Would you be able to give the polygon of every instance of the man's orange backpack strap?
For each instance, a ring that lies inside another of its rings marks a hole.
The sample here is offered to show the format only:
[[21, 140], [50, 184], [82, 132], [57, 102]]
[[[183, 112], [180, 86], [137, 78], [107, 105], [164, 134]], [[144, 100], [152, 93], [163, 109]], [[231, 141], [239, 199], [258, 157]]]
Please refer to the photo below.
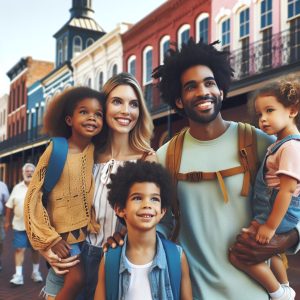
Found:
[[[223, 196], [225, 204], [229, 201], [227, 190], [224, 182], [223, 177], [232, 176], [237, 174], [244, 173], [243, 185], [241, 192], [241, 196], [247, 196], [250, 188], [250, 184], [254, 182], [257, 170], [257, 148], [255, 128], [249, 124], [242, 123], [238, 123], [238, 140], [239, 158], [241, 165], [239, 166], [223, 170], [212, 172], [204, 172], [198, 171], [186, 173], [179, 173], [181, 161], [182, 151], [185, 133], [187, 132], [188, 128], [183, 129], [170, 140], [166, 155], [166, 167], [171, 174], [173, 182], [176, 188], [178, 180], [193, 182], [199, 182], [203, 180], [218, 180]], [[172, 211], [175, 217], [176, 225], [172, 237], [173, 241], [177, 238], [179, 231], [180, 224], [179, 222], [180, 216], [179, 203], [177, 198], [172, 200]]]

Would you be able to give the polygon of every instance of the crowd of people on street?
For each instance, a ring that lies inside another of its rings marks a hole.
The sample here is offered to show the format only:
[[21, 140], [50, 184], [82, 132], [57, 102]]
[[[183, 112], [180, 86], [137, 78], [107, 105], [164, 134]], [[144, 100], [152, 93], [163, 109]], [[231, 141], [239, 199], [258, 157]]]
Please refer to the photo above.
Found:
[[[44, 257], [50, 267], [41, 294], [48, 300], [148, 299], [171, 300], [175, 299], [232, 300], [294, 300], [296, 295], [289, 282], [283, 262], [286, 253], [295, 254], [300, 247], [300, 156], [300, 134], [297, 126], [300, 119], [300, 82], [293, 78], [283, 78], [268, 85], [257, 91], [249, 102], [258, 127], [226, 120], [222, 116], [221, 107], [227, 96], [234, 71], [230, 66], [230, 52], [217, 50], [214, 44], [196, 43], [192, 38], [179, 49], [170, 47], [162, 64], [153, 70], [153, 78], [157, 80], [162, 99], [174, 110], [188, 120], [189, 126], [178, 133], [155, 152], [150, 144], [154, 128], [140, 85], [132, 74], [123, 72], [111, 77], [99, 92], [87, 87], [75, 87], [66, 90], [51, 101], [44, 116], [44, 130], [52, 139], [36, 166], [26, 162], [22, 169], [24, 180], [14, 187], [10, 195], [5, 184], [0, 182], [0, 266], [5, 231], [12, 225], [16, 271], [10, 282], [14, 285], [24, 285], [22, 267], [26, 248], [31, 248], [33, 266], [32, 281], [43, 282], [39, 269], [39, 254]], [[50, 165], [60, 165], [54, 171]]]

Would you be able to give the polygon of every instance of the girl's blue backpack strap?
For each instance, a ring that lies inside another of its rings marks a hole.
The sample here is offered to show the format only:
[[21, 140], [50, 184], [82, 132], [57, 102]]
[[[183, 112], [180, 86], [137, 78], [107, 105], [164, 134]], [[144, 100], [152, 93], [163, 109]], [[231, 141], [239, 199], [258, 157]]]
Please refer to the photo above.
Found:
[[111, 247], [105, 255], [105, 282], [106, 296], [106, 300], [118, 300], [119, 279], [119, 275], [120, 263], [122, 247], [117, 247], [113, 249]]
[[285, 142], [292, 140], [300, 140], [300, 135], [298, 134], [292, 134], [294, 135], [289, 135], [284, 138], [280, 141], [271, 149], [270, 154], [272, 154], [276, 152]]
[[163, 245], [166, 255], [166, 256], [168, 267], [169, 276], [174, 300], [179, 300], [180, 298], [181, 275], [181, 260], [180, 253], [176, 245], [172, 242], [162, 237], [163, 236], [159, 233], [158, 233]]
[[62, 137], [54, 137], [51, 139], [52, 143], [52, 150], [45, 176], [43, 187], [43, 193], [42, 202], [44, 207], [47, 208], [47, 199], [49, 194], [52, 190], [58, 181], [61, 175], [67, 158], [68, 150], [68, 143], [66, 138]]

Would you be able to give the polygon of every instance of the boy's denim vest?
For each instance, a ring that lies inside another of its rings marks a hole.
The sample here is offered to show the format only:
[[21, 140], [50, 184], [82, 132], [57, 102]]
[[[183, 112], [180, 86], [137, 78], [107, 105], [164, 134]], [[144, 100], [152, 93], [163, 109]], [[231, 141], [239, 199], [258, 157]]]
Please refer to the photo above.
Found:
[[[149, 280], [152, 297], [153, 300], [173, 300], [173, 298], [170, 280], [168, 272], [168, 267], [165, 252], [161, 240], [157, 234], [157, 245], [156, 254], [154, 258], [150, 269], [149, 276]], [[120, 267], [119, 274], [120, 272], [119, 283], [119, 299], [124, 299], [129, 287], [130, 281], [130, 268], [125, 259], [125, 256], [127, 244], [127, 236], [126, 236], [122, 250], [120, 262]], [[178, 246], [179, 250], [181, 254], [182, 249]]]
[[[273, 146], [269, 151], [265, 157], [263, 162], [261, 165], [257, 175], [254, 188], [253, 203], [253, 208], [254, 218], [258, 223], [263, 224], [267, 221], [267, 219], [271, 212], [274, 204], [275, 199], [279, 190], [274, 188], [268, 187], [264, 180], [264, 172], [266, 160], [268, 156], [275, 153], [280, 147], [284, 143], [288, 141], [293, 139], [300, 140], [300, 135], [289, 135]], [[292, 196], [291, 202], [287, 212], [278, 228], [277, 227], [276, 233], [283, 233], [295, 228], [300, 218], [300, 197]]]

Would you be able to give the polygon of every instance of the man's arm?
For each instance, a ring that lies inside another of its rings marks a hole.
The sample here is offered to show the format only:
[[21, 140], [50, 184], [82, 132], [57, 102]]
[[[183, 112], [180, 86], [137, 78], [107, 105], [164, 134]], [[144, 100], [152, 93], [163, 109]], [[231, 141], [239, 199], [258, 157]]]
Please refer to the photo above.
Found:
[[235, 243], [230, 250], [240, 261], [247, 265], [256, 264], [267, 260], [273, 256], [281, 253], [288, 252], [296, 252], [299, 248], [299, 241], [300, 223], [298, 223], [297, 229], [294, 229], [287, 233], [274, 235], [274, 236], [268, 244], [263, 245], [256, 242], [256, 234], [248, 232], [243, 232], [238, 235]]
[[11, 220], [13, 212], [12, 208], [6, 207], [5, 216], [4, 229], [6, 233], [9, 229], [11, 225]]

